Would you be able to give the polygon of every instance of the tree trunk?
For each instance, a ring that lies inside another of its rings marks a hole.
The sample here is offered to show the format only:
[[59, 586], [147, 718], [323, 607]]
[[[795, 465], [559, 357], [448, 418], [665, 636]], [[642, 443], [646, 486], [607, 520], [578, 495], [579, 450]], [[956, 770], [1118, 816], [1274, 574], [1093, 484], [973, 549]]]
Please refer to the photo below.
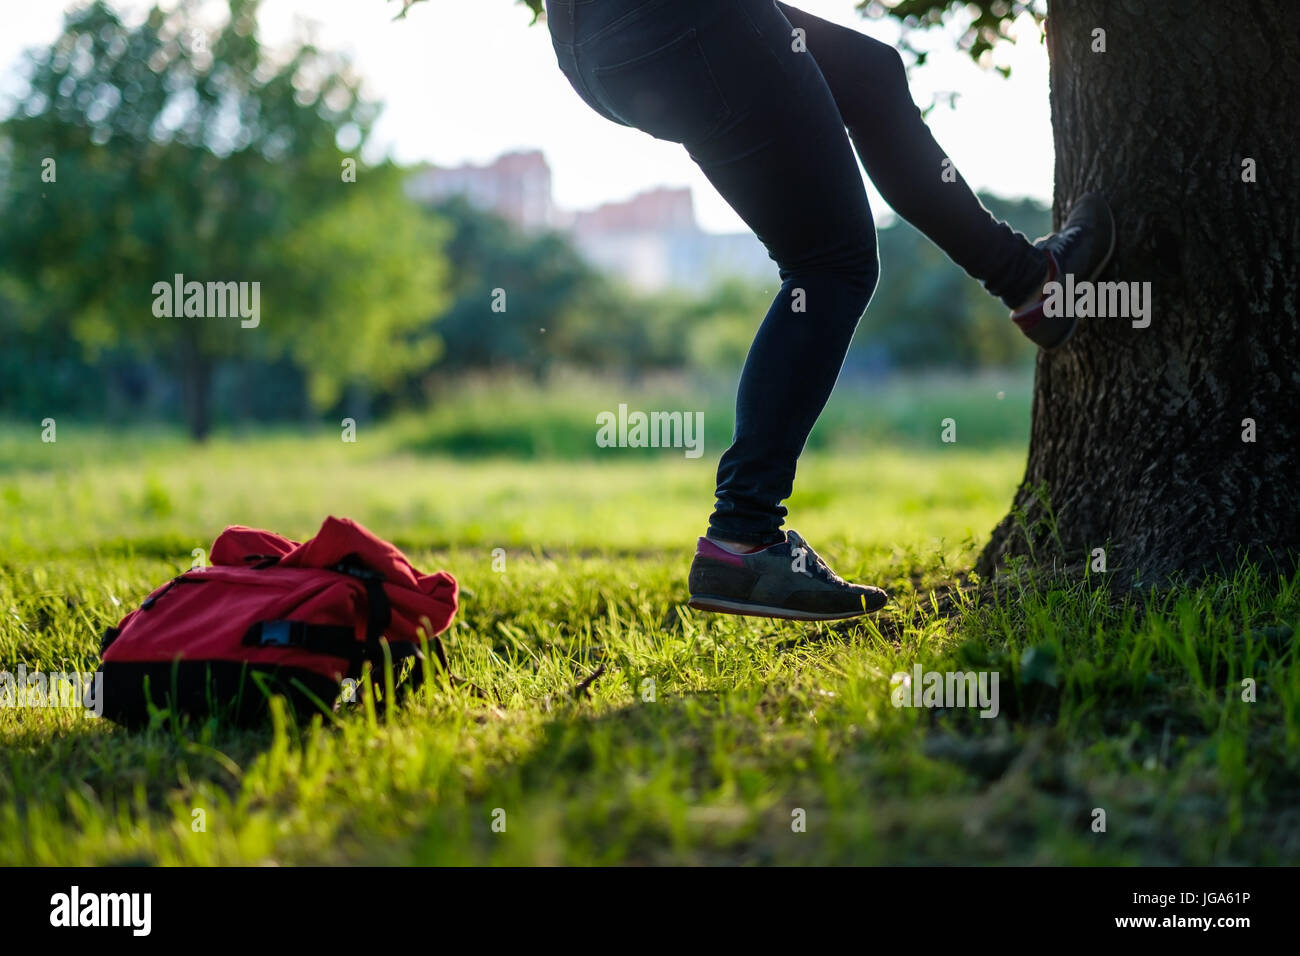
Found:
[[192, 439], [202, 443], [209, 436], [212, 425], [211, 401], [212, 397], [213, 361], [203, 351], [196, 334], [187, 334], [182, 343], [181, 350], [182, 392], [187, 425]]
[[[1293, 566], [1300, 544], [1300, 336], [1297, 329], [1297, 293], [1300, 264], [1300, 185], [1294, 151], [1300, 148], [1300, 4], [1292, 0], [1223, 4], [1217, 0], [1153, 3], [1130, 0], [1053, 0], [1047, 22], [1056, 167], [1054, 214], [1058, 227], [1074, 198], [1091, 189], [1103, 192], [1115, 212], [1118, 236], [1115, 260], [1102, 280], [1151, 283], [1150, 326], [1137, 329], [1125, 318], [1084, 318], [1065, 348], [1038, 356], [1028, 464], [1011, 512], [997, 527], [976, 568], [986, 578], [1016, 555], [1033, 565], [1081, 568], [1103, 548], [1106, 570], [1120, 581], [1154, 583], [1234, 566], [1245, 556]], [[1105, 31], [1105, 52], [1093, 52], [1097, 28]], [[1256, 181], [1249, 183], [1244, 161], [1253, 160]]]

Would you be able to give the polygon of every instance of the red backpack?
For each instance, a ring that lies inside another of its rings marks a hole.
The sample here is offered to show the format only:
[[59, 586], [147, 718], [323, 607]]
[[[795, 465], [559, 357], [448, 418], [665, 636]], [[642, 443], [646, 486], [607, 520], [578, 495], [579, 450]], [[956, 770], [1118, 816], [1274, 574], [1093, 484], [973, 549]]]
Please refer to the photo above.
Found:
[[263, 719], [269, 694], [283, 694], [301, 717], [332, 706], [344, 680], [359, 678], [366, 660], [382, 674], [385, 638], [395, 674], [400, 662], [413, 656], [412, 683], [423, 677], [420, 628], [445, 670], [447, 660], [437, 635], [449, 626], [458, 607], [458, 582], [447, 572], [424, 574], [416, 570], [399, 550], [352, 520], [328, 517], [314, 538], [299, 544], [271, 532], [239, 526], [228, 527], [213, 543], [210, 567], [191, 569], [158, 588], [104, 635], [101, 666], [104, 715], [129, 727], [146, 723], [153, 707], [196, 715], [226, 713], [239, 725]]

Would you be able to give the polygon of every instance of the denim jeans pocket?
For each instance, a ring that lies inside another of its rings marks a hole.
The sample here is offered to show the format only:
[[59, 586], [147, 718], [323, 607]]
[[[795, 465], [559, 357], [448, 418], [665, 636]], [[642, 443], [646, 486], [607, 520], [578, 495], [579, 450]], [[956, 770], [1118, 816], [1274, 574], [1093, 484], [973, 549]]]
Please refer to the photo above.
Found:
[[693, 27], [664, 46], [621, 63], [596, 67], [591, 71], [595, 92], [608, 108], [626, 122], [656, 138], [689, 145], [702, 142], [718, 131], [731, 113]]
[[574, 61], [571, 53], [562, 52], [558, 47], [556, 51], [560, 70], [574, 90], [583, 101], [597, 113], [606, 119], [621, 125], [628, 125], [625, 121], [614, 115], [605, 107], [598, 100], [583, 81]]

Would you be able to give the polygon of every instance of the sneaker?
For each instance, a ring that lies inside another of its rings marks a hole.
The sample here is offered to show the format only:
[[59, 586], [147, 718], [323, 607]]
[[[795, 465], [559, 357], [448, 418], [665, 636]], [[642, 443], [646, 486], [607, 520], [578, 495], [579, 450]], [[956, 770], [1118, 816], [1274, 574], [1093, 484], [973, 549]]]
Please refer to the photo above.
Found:
[[730, 552], [704, 537], [700, 537], [689, 575], [690, 606], [696, 609], [742, 615], [817, 621], [847, 619], [879, 610], [888, 601], [886, 592], [878, 588], [848, 583], [834, 573], [794, 530], [788, 530], [785, 540], [760, 551], [744, 554]]
[[[1058, 232], [1037, 240], [1034, 245], [1048, 253], [1050, 268], [1048, 282], [1060, 280], [1070, 274], [1078, 281], [1094, 281], [1110, 261], [1115, 247], [1115, 228], [1112, 214], [1106, 201], [1099, 193], [1089, 192], [1075, 203], [1063, 228]], [[1071, 337], [1077, 325], [1077, 317], [1072, 315], [1046, 316], [1043, 307], [1044, 297], [1040, 297], [1036, 304], [1012, 315], [1013, 320], [1029, 338], [1047, 351], [1060, 347]]]

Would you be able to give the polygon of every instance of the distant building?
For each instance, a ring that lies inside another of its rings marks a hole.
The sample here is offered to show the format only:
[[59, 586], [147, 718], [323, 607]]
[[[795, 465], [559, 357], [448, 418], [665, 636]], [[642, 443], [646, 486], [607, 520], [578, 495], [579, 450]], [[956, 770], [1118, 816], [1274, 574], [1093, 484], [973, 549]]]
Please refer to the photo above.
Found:
[[690, 188], [661, 187], [641, 193], [626, 201], [606, 203], [593, 210], [575, 213], [572, 223], [573, 232], [578, 236], [610, 234], [620, 232], [698, 232]]
[[616, 275], [639, 289], [650, 291], [674, 287], [697, 291], [726, 276], [770, 281], [775, 275], [775, 267], [760, 242], [751, 234], [718, 234], [701, 231], [695, 217], [691, 189], [662, 187], [641, 193], [625, 201], [604, 204], [592, 210], [576, 213], [570, 227], [576, 245], [592, 263]]
[[448, 168], [426, 167], [413, 174], [407, 184], [408, 194], [420, 202], [433, 203], [452, 195], [461, 195], [478, 208], [495, 213], [526, 231], [536, 231], [556, 226], [557, 218], [552, 198], [551, 170], [540, 150], [506, 153], [485, 166], [465, 165]]
[[620, 202], [607, 203], [590, 210], [566, 214], [553, 205], [551, 172], [541, 151], [507, 153], [486, 166], [467, 165], [451, 168], [426, 167], [411, 175], [407, 191], [418, 201], [432, 203], [450, 195], [462, 195], [479, 208], [496, 213], [527, 232], [550, 228], [569, 231], [576, 246], [591, 263], [643, 291], [671, 288], [698, 290], [726, 276], [772, 281], [776, 270], [760, 242], [750, 233], [718, 234], [705, 232], [697, 225], [690, 188], [656, 188]]

